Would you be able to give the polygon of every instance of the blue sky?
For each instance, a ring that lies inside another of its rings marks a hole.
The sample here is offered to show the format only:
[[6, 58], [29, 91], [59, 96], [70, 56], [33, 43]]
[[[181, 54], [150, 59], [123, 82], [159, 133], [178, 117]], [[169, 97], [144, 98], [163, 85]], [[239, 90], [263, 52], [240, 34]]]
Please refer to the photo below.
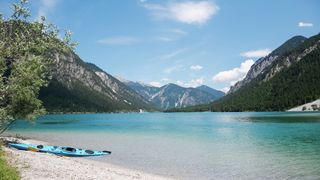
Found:
[[[76, 51], [84, 61], [94, 63], [112, 75], [135, 81], [140, 81], [158, 86], [171, 82], [186, 86], [196, 86], [205, 84], [217, 89], [227, 90], [229, 86], [242, 78], [255, 60], [271, 51], [293, 36], [300, 35], [308, 37], [319, 33], [320, 13], [320, 1], [316, 0], [245, 0], [241, 1], [227, 0], [205, 0], [201, 1], [173, 0], [100, 0], [89, 1], [69, 0], [31, 0], [31, 9], [34, 15], [33, 20], [41, 15], [45, 15], [49, 21], [57, 24], [60, 29], [69, 29], [74, 33], [73, 37], [79, 44]], [[0, 0], [0, 11], [6, 15], [10, 12], [9, 5], [16, 0]]]

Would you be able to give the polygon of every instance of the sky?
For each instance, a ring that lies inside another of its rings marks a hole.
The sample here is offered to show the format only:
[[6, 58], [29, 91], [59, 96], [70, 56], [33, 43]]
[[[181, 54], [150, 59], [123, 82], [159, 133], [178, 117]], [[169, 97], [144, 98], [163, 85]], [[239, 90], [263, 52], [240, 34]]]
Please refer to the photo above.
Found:
[[[301, 35], [308, 37], [318, 34], [320, 30], [320, 0], [244, 0], [240, 1], [228, 0], [93, 0], [30, 0], [32, 19], [36, 20], [41, 16], [46, 16], [49, 21], [55, 24], [61, 29], [71, 30], [73, 34], [73, 39], [79, 43], [75, 51], [84, 61], [94, 63], [110, 74], [123, 79], [142, 82], [156, 86], [172, 83], [187, 87], [194, 87], [204, 84], [219, 90], [227, 91], [230, 86], [244, 77], [252, 64], [258, 59], [266, 55], [290, 38], [296, 35]], [[6, 16], [10, 15], [10, 4], [18, 1], [14, 0], [0, 0], [0, 11]]]

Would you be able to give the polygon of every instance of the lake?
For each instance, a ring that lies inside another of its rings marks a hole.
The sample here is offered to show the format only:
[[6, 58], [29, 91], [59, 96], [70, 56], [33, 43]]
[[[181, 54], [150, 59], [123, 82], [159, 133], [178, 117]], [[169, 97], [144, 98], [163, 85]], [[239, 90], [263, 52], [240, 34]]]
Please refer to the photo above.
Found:
[[21, 121], [16, 122], [7, 133], [16, 134], [49, 142], [53, 145], [64, 145], [101, 150], [112, 150], [112, 156], [90, 158], [91, 159], [110, 163], [155, 174], [182, 179], [320, 179], [320, 113], [304, 113], [282, 112], [254, 113], [207, 113], [153, 113], [103, 114], [61, 114], [47, 115], [32, 123]]

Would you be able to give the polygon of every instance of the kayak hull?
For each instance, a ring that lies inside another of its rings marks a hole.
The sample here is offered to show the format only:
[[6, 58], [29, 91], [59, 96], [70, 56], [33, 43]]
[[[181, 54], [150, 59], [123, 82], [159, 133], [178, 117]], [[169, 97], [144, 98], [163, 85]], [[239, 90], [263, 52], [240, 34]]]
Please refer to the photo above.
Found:
[[23, 144], [18, 144], [10, 143], [9, 146], [20, 150], [28, 150], [37, 152], [50, 153], [62, 156], [77, 157], [96, 156], [102, 156], [107, 155], [112, 153], [109, 151], [96, 151], [84, 149], [68, 147], [64, 146], [51, 146], [43, 145]]

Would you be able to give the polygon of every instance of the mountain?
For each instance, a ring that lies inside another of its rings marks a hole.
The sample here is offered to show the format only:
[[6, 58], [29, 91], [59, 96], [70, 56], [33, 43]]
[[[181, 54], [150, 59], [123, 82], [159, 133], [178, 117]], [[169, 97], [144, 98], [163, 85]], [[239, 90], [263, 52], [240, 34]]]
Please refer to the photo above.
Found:
[[56, 53], [54, 61], [51, 67], [52, 79], [47, 87], [41, 88], [39, 97], [44, 103], [44, 105], [48, 111], [53, 112], [116, 112], [129, 111], [150, 110], [152, 109], [148, 103], [140, 95], [112, 76], [99, 68], [95, 65], [90, 63], [86, 63], [77, 55], [73, 52], [69, 51], [64, 53]]
[[[125, 84], [130, 87], [142, 96], [149, 102], [158, 108], [164, 110], [172, 108], [178, 108], [190, 106], [207, 103], [211, 102], [221, 97], [221, 92], [214, 90], [209, 87], [189, 88], [185, 88], [172, 83], [165, 85], [161, 87], [155, 87], [137, 82], [126, 81]], [[201, 90], [202, 88], [207, 91]], [[216, 94], [219, 96], [212, 95]]]
[[295, 36], [287, 41], [268, 55], [259, 59], [254, 63], [244, 79], [238, 82], [233, 86], [230, 87], [230, 89], [228, 93], [233, 93], [235, 92], [243, 86], [248, 83], [253, 79], [256, 78], [259, 74], [263, 73], [266, 69], [268, 67], [275, 61], [280, 58], [287, 53], [288, 53], [296, 48], [304, 42], [307, 38], [306, 38], [302, 36]]
[[211, 107], [211, 111], [283, 111], [302, 104], [313, 101], [320, 98], [320, 85], [319, 81], [320, 77], [320, 34], [307, 39], [301, 36], [297, 36], [291, 39], [275, 50], [269, 55], [259, 60], [252, 66], [245, 79], [239, 82], [233, 87], [231, 89], [228, 95], [214, 102]]
[[225, 94], [224, 92], [217, 90], [205, 85], [200, 85], [202, 86], [197, 87], [197, 89], [207, 92], [211, 94], [216, 97], [216, 99], [223, 97]]
[[282, 45], [267, 56], [258, 60], [250, 69], [244, 80], [240, 81], [233, 86], [227, 95], [209, 104], [204, 104], [177, 109], [177, 108], [168, 110], [167, 112], [184, 112], [217, 111], [283, 111], [316, 100], [320, 98], [320, 84], [318, 81], [320, 78], [320, 34], [319, 34], [309, 38], [305, 38], [301, 36], [296, 36], [287, 41]]
[[173, 108], [190, 106], [199, 104], [208, 103], [213, 101], [217, 98], [209, 93], [199, 90], [195, 88], [186, 88], [179, 86], [175, 84], [168, 84], [166, 85], [161, 87], [157, 93], [152, 96], [152, 100], [151, 102], [156, 105], [162, 109], [168, 109]]

